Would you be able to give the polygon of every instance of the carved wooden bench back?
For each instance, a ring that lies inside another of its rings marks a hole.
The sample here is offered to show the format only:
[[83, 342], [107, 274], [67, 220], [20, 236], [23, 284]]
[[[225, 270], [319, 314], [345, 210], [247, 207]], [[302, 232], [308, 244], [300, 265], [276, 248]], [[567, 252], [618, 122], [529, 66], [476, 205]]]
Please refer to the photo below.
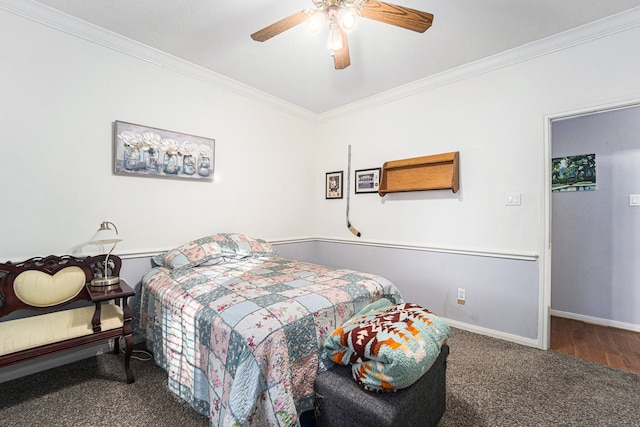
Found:
[[[84, 283], [89, 283], [94, 277], [103, 277], [105, 255], [79, 258], [67, 255], [63, 256], [50, 255], [46, 257], [38, 257], [15, 263], [9, 262], [0, 264], [0, 318], [18, 310], [34, 310], [44, 312], [49, 312], [76, 301], [85, 300], [91, 300], [83, 285], [78, 292], [70, 294], [68, 298], [62, 298], [60, 303], [40, 305], [28, 302], [20, 293], [20, 289], [16, 294], [16, 281], [21, 282], [20, 275], [25, 272], [41, 272], [45, 274], [44, 279], [52, 281], [46, 286], [65, 286], [65, 284], [56, 282], [56, 274], [65, 271], [81, 269], [85, 276]], [[113, 255], [109, 257], [108, 275], [119, 275], [121, 266], [121, 259]], [[76, 267], [73, 269], [68, 267]]]

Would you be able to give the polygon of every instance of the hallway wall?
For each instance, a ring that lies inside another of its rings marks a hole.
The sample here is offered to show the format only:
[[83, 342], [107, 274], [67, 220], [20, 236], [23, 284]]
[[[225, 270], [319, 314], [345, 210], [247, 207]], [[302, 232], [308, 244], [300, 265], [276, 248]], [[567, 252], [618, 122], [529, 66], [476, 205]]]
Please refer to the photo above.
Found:
[[552, 310], [564, 315], [630, 329], [640, 330], [640, 207], [630, 207], [629, 194], [640, 194], [640, 106], [555, 121], [552, 125], [552, 157], [596, 153], [597, 190], [552, 193]]

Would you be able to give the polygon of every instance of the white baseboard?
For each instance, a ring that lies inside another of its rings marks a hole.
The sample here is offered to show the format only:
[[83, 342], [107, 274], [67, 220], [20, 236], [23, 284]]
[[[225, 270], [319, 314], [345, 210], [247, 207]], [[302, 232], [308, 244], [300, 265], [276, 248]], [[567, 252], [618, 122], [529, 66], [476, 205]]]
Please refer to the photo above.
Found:
[[556, 310], [551, 309], [550, 314], [554, 316], [575, 320], [582, 321], [588, 323], [611, 327], [637, 332], [640, 332], [640, 325], [595, 317], [573, 313]]
[[0, 369], [0, 383], [8, 381], [56, 367], [108, 352], [112, 350], [111, 339], [109, 343], [105, 342], [87, 346], [78, 349], [70, 350], [38, 358], [8, 366]]
[[443, 318], [450, 326], [467, 331], [500, 339], [531, 347], [541, 348], [537, 339], [533, 339], [507, 333], [486, 328], [454, 320]]
[[[76, 349], [71, 349], [23, 362], [0, 368], [0, 383], [6, 382], [15, 379], [60, 366], [113, 351], [113, 340], [111, 339], [102, 342], [84, 346]], [[139, 336], [134, 335], [134, 345], [143, 341]], [[124, 347], [124, 341], [119, 340], [121, 354], [125, 351]]]
[[[73, 351], [68, 351], [61, 354], [43, 358], [7, 367], [0, 369], [0, 383], [72, 362], [107, 352], [112, 350], [109, 345], [103, 344], [85, 348], [81, 350]], [[487, 336], [535, 348], [541, 348], [538, 340], [524, 337], [486, 328], [450, 319], [442, 318], [452, 327]], [[556, 310], [551, 310], [551, 315], [566, 318], [628, 330], [636, 332], [640, 332], [640, 325], [633, 324], [560, 311]]]

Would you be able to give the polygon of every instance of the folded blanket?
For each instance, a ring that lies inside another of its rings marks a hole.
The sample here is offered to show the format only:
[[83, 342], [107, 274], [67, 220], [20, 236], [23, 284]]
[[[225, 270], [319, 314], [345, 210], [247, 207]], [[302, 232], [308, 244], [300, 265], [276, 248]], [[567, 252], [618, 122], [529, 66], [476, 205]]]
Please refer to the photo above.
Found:
[[438, 356], [441, 347], [450, 335], [450, 328], [443, 320], [423, 307], [411, 303], [393, 304], [388, 300], [382, 299], [367, 306], [334, 332], [325, 343], [328, 352], [334, 362], [345, 365], [351, 364], [353, 376], [365, 389], [376, 392], [389, 392], [408, 387], [419, 379], [431, 366]]

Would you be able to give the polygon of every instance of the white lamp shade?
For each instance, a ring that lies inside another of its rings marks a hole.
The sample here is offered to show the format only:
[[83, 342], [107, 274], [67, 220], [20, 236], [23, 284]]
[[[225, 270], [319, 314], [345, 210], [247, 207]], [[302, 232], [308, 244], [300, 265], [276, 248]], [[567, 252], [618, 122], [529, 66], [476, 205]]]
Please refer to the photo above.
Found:
[[113, 223], [106, 221], [101, 223], [100, 227], [87, 243], [95, 245], [114, 244], [106, 256], [104, 263], [104, 273], [103, 277], [92, 278], [91, 285], [95, 287], [99, 287], [105, 289], [109, 289], [113, 286], [117, 286], [120, 281], [119, 277], [115, 276], [108, 276], [109, 257], [115, 248], [116, 244], [122, 240], [118, 236], [117, 227]]
[[[89, 241], [88, 244], [98, 245], [114, 243], [114, 244], [123, 240], [118, 237], [117, 229], [113, 223], [107, 222], [102, 222], [99, 228]], [[109, 225], [113, 226], [112, 229]]]

